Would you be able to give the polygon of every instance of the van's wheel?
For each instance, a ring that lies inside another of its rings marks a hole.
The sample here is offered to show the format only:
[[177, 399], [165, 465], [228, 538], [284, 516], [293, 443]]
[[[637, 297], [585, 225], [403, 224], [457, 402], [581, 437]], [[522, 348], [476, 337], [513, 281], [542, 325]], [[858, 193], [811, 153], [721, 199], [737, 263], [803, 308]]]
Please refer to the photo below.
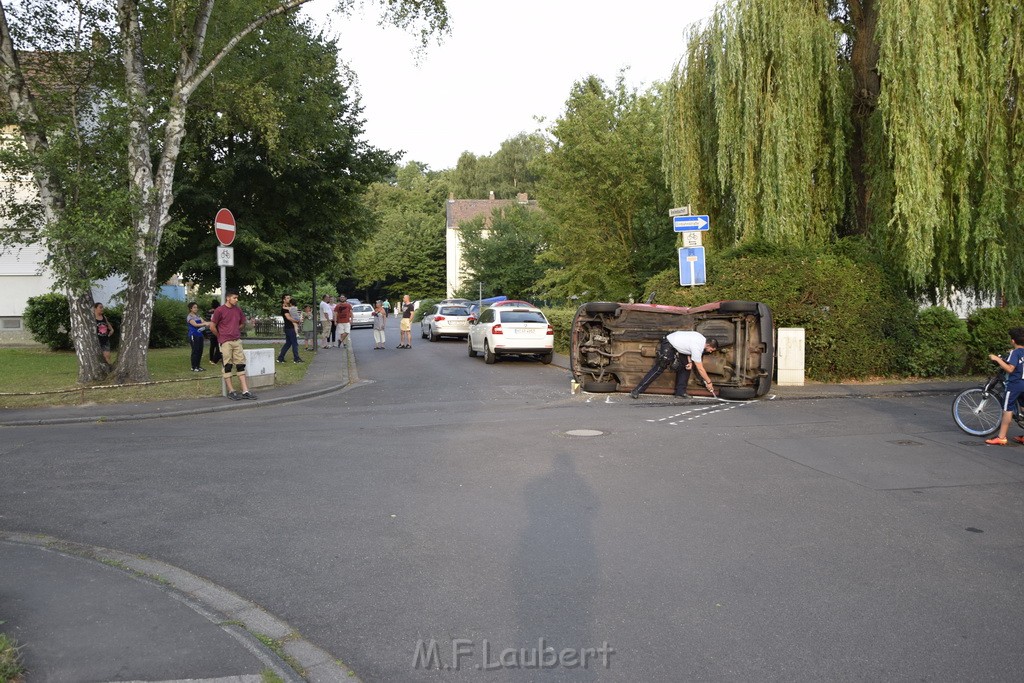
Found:
[[479, 354], [474, 349], [471, 341], [467, 338], [468, 357], [474, 358]]
[[752, 387], [716, 387], [716, 393], [721, 398], [731, 400], [741, 400], [752, 399], [756, 397], [756, 388]]
[[607, 302], [591, 302], [584, 305], [584, 310], [589, 314], [612, 313], [616, 312], [619, 307], [619, 303]]
[[720, 304], [719, 309], [722, 312], [753, 313], [758, 313], [758, 305], [756, 302], [738, 301], [725, 301]]
[[553, 352], [549, 352], [539, 356], [540, 361], [544, 364], [550, 364], [553, 360]]
[[494, 364], [496, 361], [496, 355], [492, 351], [489, 346], [488, 342], [485, 339], [484, 344], [484, 360], [486, 364]]

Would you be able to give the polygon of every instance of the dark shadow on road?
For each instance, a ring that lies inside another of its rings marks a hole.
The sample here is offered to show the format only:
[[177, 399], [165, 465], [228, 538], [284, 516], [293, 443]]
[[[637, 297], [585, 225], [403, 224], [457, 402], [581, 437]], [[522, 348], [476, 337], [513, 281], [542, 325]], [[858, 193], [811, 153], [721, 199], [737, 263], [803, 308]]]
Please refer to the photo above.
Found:
[[[599, 569], [592, 525], [599, 505], [599, 500], [576, 470], [572, 457], [564, 452], [554, 456], [550, 470], [526, 483], [523, 493], [528, 523], [519, 540], [511, 569], [511, 583], [517, 616], [517, 648], [526, 648], [528, 653], [541, 648], [542, 664], [551, 663], [566, 648], [578, 653], [584, 648], [598, 648], [601, 643], [595, 634], [592, 613], [598, 591]], [[586, 669], [579, 665], [541, 667], [553, 680], [595, 680], [602, 663], [591, 658]]]

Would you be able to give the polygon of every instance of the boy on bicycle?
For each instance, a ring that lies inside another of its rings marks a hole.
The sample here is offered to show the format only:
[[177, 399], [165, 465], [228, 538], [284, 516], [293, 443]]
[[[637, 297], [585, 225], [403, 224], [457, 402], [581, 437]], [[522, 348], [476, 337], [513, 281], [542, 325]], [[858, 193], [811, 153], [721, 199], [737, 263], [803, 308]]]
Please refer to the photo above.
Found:
[[[1007, 445], [1007, 434], [1016, 403], [1024, 392], [1024, 328], [1018, 327], [1008, 330], [1014, 347], [1005, 359], [993, 354], [989, 355], [990, 360], [998, 364], [1008, 375], [1003, 406], [1004, 411], [997, 436], [986, 440], [985, 443], [991, 445]], [[1024, 445], [1024, 437], [1018, 436], [1013, 440]]]

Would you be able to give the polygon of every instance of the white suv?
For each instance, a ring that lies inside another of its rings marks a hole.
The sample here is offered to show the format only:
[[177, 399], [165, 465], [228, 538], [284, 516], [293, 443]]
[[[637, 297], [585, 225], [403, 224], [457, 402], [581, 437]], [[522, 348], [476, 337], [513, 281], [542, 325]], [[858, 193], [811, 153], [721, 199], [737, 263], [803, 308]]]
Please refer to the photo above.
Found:
[[530, 355], [538, 357], [545, 364], [551, 363], [553, 356], [553, 346], [554, 332], [541, 310], [531, 306], [506, 306], [485, 309], [477, 320], [470, 318], [468, 341], [468, 355], [475, 358], [479, 352], [483, 354], [485, 363], [492, 364], [502, 355]]

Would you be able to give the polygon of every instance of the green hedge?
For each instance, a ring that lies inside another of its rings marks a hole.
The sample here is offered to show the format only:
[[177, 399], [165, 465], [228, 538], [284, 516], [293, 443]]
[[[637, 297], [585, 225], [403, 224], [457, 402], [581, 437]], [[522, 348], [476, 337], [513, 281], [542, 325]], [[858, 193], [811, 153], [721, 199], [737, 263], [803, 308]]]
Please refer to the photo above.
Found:
[[557, 353], [568, 354], [569, 350], [571, 333], [571, 325], [577, 309], [573, 308], [546, 308], [542, 310], [554, 330], [554, 349]]
[[[68, 301], [64, 295], [59, 293], [48, 293], [28, 300], [24, 314], [24, 320], [34, 339], [54, 350], [73, 350], [70, 334], [70, 313]], [[154, 309], [150, 335], [149, 348], [168, 348], [187, 346], [187, 330], [185, 321], [188, 312], [185, 302], [164, 298], [157, 298], [154, 302]], [[123, 306], [119, 305], [105, 309], [104, 313], [115, 329], [115, 334], [111, 339], [111, 346], [116, 349], [120, 339], [123, 317]]]
[[915, 340], [914, 349], [909, 361], [910, 370], [916, 375], [926, 377], [959, 374], [964, 370], [967, 362], [969, 339], [967, 324], [949, 309], [942, 307], [929, 307], [918, 311], [915, 323]]
[[974, 311], [967, 319], [967, 328], [969, 336], [968, 370], [973, 373], [989, 374], [993, 372], [994, 365], [988, 358], [989, 354], [1005, 354], [1012, 345], [1008, 333], [1009, 329], [1024, 326], [1024, 307], [1014, 307], [1012, 308], [985, 308]]
[[806, 329], [806, 373], [810, 379], [825, 381], [907, 372], [914, 338], [915, 308], [878, 263], [860, 254], [847, 254], [840, 249], [832, 253], [788, 252], [756, 247], [720, 255], [710, 254], [707, 261], [707, 285], [689, 288], [678, 286], [678, 268], [666, 270], [647, 282], [647, 292], [656, 291], [656, 303], [692, 306], [720, 300], [738, 299], [764, 302], [772, 309], [776, 327], [801, 327]]
[[54, 351], [67, 351], [73, 348], [70, 333], [70, 310], [67, 298], [61, 294], [52, 292], [28, 299], [23, 315], [23, 320], [26, 326], [36, 341], [47, 346]]

